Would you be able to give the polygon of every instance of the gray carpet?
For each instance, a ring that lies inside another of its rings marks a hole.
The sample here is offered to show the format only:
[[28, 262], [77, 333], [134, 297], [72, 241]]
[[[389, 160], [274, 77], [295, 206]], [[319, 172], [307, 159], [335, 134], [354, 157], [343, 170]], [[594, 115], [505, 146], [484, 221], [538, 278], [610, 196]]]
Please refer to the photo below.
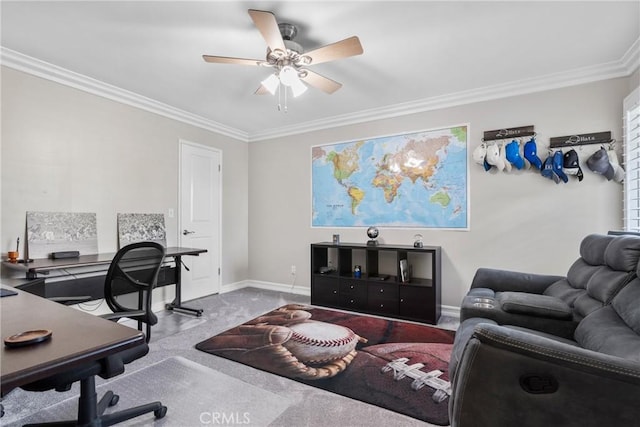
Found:
[[[107, 413], [127, 408], [129, 402], [147, 402], [160, 401], [169, 408], [165, 417], [156, 421], [154, 425], [162, 426], [177, 425], [193, 426], [203, 424], [216, 424], [220, 425], [241, 424], [248, 426], [267, 426], [279, 416], [291, 403], [287, 399], [181, 357], [172, 357], [127, 375], [121, 376], [113, 381], [98, 388], [98, 393], [100, 397], [109, 389], [120, 396], [120, 402], [115, 406], [108, 409]], [[77, 412], [78, 402], [76, 398], [71, 398], [19, 421], [19, 423], [35, 423], [56, 420], [74, 419]], [[155, 422], [152, 412], [120, 424], [128, 426], [145, 426]]]
[[[252, 426], [286, 427], [363, 426], [377, 425], [412, 426], [429, 426], [429, 424], [397, 413], [341, 396], [196, 350], [194, 344], [285, 304], [294, 303], [310, 304], [306, 296], [249, 288], [195, 300], [187, 305], [205, 309], [203, 318], [170, 312], [159, 313], [160, 322], [153, 327], [149, 355], [128, 365], [125, 375], [109, 380], [110, 385], [122, 380], [126, 390], [113, 390], [122, 397], [115, 409], [129, 407], [149, 402], [152, 398], [141, 393], [140, 389], [155, 389], [169, 408], [166, 419], [154, 421], [152, 416], [140, 419], [136, 425], [172, 426], [181, 427], [226, 424], [192, 418], [194, 411], [199, 418], [202, 408], [210, 412], [228, 410], [217, 404], [236, 399], [243, 404], [234, 407], [242, 414], [249, 412]], [[0, 421], [0, 425], [13, 427], [23, 424], [25, 419], [47, 409], [52, 420], [64, 419], [61, 411], [78, 397], [79, 387], [76, 383], [70, 391], [62, 393], [52, 391], [33, 393], [17, 389], [5, 396], [3, 403], [6, 414]], [[213, 371], [218, 381], [205, 391], [200, 388], [184, 400], [186, 392], [169, 386], [160, 386], [146, 375], [132, 376], [154, 365], [178, 357], [186, 359], [196, 364], [188, 364], [190, 376], [199, 364]], [[245, 400], [245, 391], [235, 391], [239, 382], [252, 393], [265, 392], [264, 396], [277, 396], [277, 405], [261, 405], [260, 398]], [[445, 328], [456, 328], [455, 319], [445, 319]], [[231, 420], [225, 425], [239, 425], [245, 418]], [[126, 383], [129, 377], [140, 378], [140, 382]], [[189, 421], [177, 415], [188, 413], [192, 416]], [[107, 382], [98, 378], [97, 382], [99, 386]]]

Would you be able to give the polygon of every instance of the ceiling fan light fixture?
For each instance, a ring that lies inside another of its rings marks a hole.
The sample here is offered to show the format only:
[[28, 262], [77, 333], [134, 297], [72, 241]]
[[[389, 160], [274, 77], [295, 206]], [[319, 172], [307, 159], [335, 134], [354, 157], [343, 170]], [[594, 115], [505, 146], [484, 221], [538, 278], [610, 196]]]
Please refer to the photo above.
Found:
[[307, 86], [299, 79], [297, 79], [289, 86], [291, 87], [293, 96], [296, 97], [303, 94], [307, 90]]
[[297, 70], [293, 67], [289, 65], [285, 65], [279, 72], [279, 76], [280, 82], [286, 86], [291, 86], [295, 84], [300, 81]]
[[280, 81], [276, 75], [275, 74], [271, 74], [270, 76], [261, 82], [262, 86], [270, 93], [274, 95], [279, 85]]

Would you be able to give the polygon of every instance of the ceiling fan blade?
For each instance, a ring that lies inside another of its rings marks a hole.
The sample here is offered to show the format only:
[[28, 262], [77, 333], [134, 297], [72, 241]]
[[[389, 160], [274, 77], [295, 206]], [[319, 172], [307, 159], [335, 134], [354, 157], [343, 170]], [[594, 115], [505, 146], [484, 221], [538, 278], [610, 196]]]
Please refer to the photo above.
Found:
[[327, 45], [305, 53], [303, 56], [311, 59], [310, 64], [316, 64], [353, 56], [359, 55], [363, 53], [363, 49], [357, 36], [354, 36], [335, 43]]
[[256, 95], [267, 95], [272, 94], [262, 85], [260, 85], [256, 91], [253, 93]]
[[305, 69], [307, 75], [301, 78], [305, 82], [312, 86], [325, 92], [329, 94], [333, 93], [342, 87], [342, 84], [321, 75], [312, 71]]
[[266, 61], [261, 60], [251, 59], [236, 58], [230, 57], [216, 56], [206, 55], [202, 55], [204, 60], [205, 61], [211, 63], [222, 63], [244, 65], [259, 66]]
[[274, 14], [272, 12], [249, 9], [249, 14], [271, 50], [273, 51], [277, 49], [281, 50], [282, 52], [286, 52], [286, 48], [282, 37]]

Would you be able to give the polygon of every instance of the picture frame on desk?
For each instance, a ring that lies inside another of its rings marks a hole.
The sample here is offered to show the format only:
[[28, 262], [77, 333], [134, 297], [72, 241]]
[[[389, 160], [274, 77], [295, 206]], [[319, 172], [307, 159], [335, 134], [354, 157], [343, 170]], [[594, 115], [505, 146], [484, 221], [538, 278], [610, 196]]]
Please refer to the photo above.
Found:
[[97, 222], [97, 214], [93, 212], [54, 212], [26, 211], [26, 224], [27, 238], [25, 244], [25, 253], [29, 256], [26, 258], [36, 259], [49, 258], [52, 252], [78, 251], [80, 255], [94, 254], [98, 253]]

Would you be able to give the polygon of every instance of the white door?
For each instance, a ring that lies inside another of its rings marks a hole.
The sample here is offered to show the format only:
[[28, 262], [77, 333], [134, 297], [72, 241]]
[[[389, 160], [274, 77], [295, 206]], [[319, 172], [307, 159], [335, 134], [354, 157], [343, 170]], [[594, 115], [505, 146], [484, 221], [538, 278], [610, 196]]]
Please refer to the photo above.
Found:
[[182, 300], [185, 301], [220, 292], [221, 216], [221, 151], [212, 148], [180, 140], [180, 186], [179, 190], [180, 204], [179, 227], [180, 247], [204, 248], [208, 252], [195, 256], [186, 256], [181, 258], [189, 270], [182, 268]]

